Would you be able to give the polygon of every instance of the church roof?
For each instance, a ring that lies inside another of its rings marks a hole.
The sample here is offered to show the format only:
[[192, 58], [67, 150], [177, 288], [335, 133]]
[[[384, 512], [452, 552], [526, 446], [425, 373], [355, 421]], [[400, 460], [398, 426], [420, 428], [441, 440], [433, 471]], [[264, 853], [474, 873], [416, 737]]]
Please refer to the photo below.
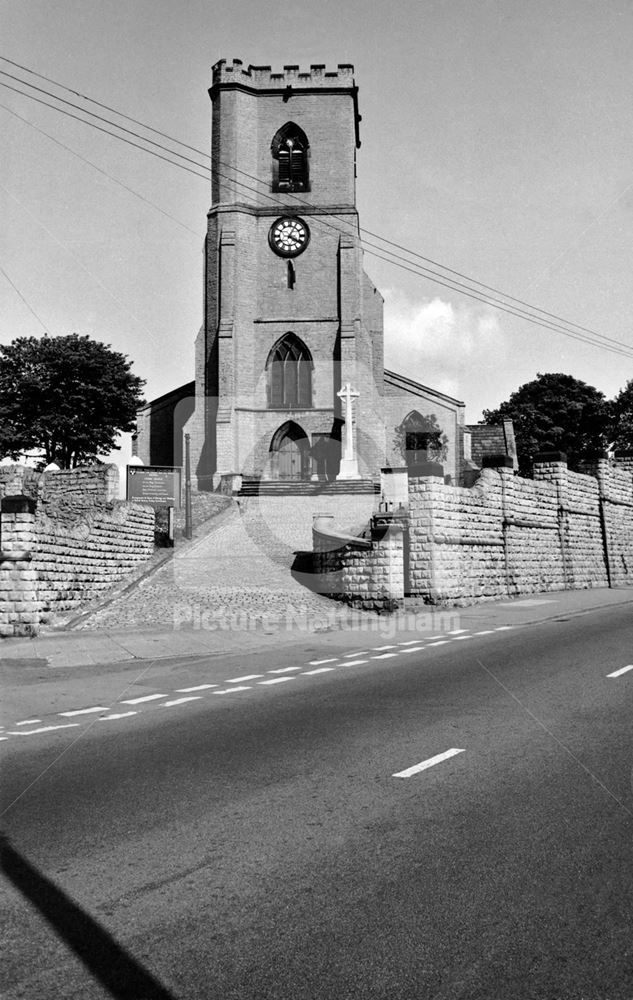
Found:
[[195, 380], [184, 384], [156, 398], [146, 401], [139, 409], [139, 413], [148, 410], [154, 410], [169, 405], [175, 401], [188, 396], [194, 397], [196, 384]]
[[392, 371], [384, 369], [384, 378], [386, 383], [395, 387], [404, 389], [409, 392], [416, 393], [427, 396], [431, 396], [441, 401], [457, 406], [464, 407], [465, 403], [462, 401]]

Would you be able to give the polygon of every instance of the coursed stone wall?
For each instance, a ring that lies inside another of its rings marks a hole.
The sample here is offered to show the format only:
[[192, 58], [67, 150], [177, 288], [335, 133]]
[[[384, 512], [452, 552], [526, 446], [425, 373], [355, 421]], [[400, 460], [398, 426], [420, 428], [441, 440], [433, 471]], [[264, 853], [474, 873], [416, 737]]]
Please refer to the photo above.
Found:
[[38, 494], [38, 488], [43, 474], [31, 468], [18, 464], [4, 466], [0, 466], [0, 499], [6, 496], [23, 495], [35, 498]]
[[37, 500], [41, 508], [51, 516], [69, 522], [84, 514], [105, 509], [109, 503], [118, 498], [119, 482], [119, 471], [116, 465], [108, 464], [65, 470], [42, 472], [20, 464], [0, 466], [0, 497], [22, 495], [31, 497]]
[[349, 535], [334, 527], [334, 515], [318, 515], [313, 524], [313, 570], [318, 580], [318, 590], [353, 607], [375, 611], [394, 610], [403, 602], [403, 532], [401, 523], [373, 517], [366, 537]]
[[35, 482], [32, 476], [17, 471], [10, 485], [13, 489], [20, 481], [36, 495], [5, 495], [0, 501], [0, 636], [33, 634], [57, 612], [72, 610], [102, 595], [150, 557], [154, 550], [154, 511], [151, 507], [110, 499], [118, 486], [118, 471], [114, 465], [93, 470], [78, 470], [45, 474]]
[[62, 524], [44, 515], [37, 518], [34, 535], [32, 568], [36, 571], [41, 612], [48, 617], [53, 612], [71, 610], [106, 593], [116, 583], [123, 579], [154, 553], [154, 510], [148, 507], [117, 501], [110, 510], [82, 518], [73, 524]]
[[610, 585], [617, 586], [633, 584], [633, 493], [631, 486], [633, 479], [633, 465], [621, 463], [616, 456], [615, 463], [601, 459], [594, 463], [592, 470], [598, 481], [601, 500], [602, 522], [608, 561], [607, 567]]
[[79, 517], [104, 510], [118, 497], [119, 485], [119, 470], [115, 464], [44, 473], [40, 482], [39, 501], [40, 509], [53, 518], [64, 523], [71, 523]]
[[533, 480], [516, 477], [510, 468], [485, 469], [475, 485], [469, 488], [449, 487], [436, 477], [409, 478], [409, 587], [411, 594], [431, 603], [470, 602], [481, 599], [560, 590], [633, 584], [633, 476], [604, 459], [597, 462], [589, 475], [570, 472], [562, 456], [555, 453], [535, 463]]

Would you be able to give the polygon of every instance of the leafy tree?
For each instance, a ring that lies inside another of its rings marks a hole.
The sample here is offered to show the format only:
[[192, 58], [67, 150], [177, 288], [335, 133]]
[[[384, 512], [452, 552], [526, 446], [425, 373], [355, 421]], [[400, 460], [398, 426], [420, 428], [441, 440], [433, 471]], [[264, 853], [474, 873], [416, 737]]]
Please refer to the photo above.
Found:
[[615, 398], [612, 403], [613, 425], [613, 443], [617, 451], [633, 450], [633, 379], [628, 381], [626, 385]]
[[532, 460], [535, 453], [550, 450], [564, 451], [567, 455], [569, 467], [576, 470], [580, 461], [589, 455], [603, 450], [608, 443], [611, 426], [611, 407], [601, 391], [569, 375], [557, 373], [537, 374], [537, 379], [523, 385], [495, 410], [484, 410], [484, 423], [497, 425], [505, 418], [513, 421], [519, 459], [519, 470], [522, 475], [531, 475]]
[[64, 469], [96, 461], [98, 455], [113, 449], [117, 433], [134, 429], [137, 408], [142, 404], [142, 380], [131, 372], [128, 357], [114, 351], [107, 345], [76, 334], [56, 337], [21, 337], [6, 346], [0, 346], [0, 453], [16, 458], [30, 450], [42, 450], [46, 463], [54, 462]]

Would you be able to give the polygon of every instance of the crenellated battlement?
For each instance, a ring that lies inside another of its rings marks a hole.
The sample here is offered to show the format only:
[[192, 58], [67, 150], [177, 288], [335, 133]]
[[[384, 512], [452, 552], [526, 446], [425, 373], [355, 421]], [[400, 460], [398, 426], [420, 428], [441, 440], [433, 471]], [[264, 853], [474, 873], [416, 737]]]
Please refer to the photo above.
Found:
[[354, 86], [354, 67], [350, 64], [339, 64], [336, 71], [327, 71], [325, 64], [312, 64], [308, 72], [301, 72], [300, 67], [296, 65], [283, 66], [283, 72], [273, 73], [271, 66], [244, 66], [241, 60], [235, 59], [230, 63], [222, 58], [213, 67], [213, 86], [239, 83], [248, 87], [261, 89], [312, 88], [317, 87], [330, 88], [334, 87], [349, 88]]

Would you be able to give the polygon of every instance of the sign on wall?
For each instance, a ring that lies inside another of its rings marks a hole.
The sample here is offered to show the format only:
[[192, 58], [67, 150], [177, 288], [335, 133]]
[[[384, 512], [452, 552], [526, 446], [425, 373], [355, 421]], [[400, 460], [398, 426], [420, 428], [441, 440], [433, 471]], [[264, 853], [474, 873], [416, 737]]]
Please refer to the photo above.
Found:
[[160, 506], [170, 506], [179, 508], [181, 504], [181, 481], [182, 469], [178, 467], [150, 466], [133, 466], [127, 465], [127, 474], [126, 497], [128, 501], [148, 503]]

